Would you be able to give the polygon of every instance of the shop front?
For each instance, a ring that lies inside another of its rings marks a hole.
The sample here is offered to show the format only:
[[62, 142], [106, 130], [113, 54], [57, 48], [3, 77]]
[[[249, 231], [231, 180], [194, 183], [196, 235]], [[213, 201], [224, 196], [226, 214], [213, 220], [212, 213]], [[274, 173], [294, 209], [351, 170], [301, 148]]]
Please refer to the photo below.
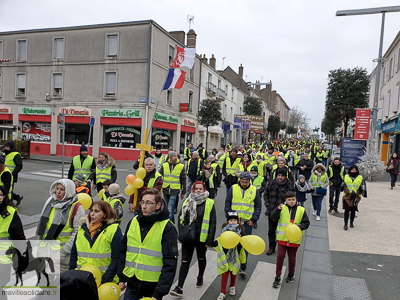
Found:
[[177, 133], [178, 125], [178, 118], [174, 116], [162, 113], [156, 112], [154, 115], [154, 119], [152, 125], [151, 140], [151, 144], [155, 149], [160, 147], [163, 151], [165, 154], [169, 147], [176, 151], [178, 149], [174, 149], [174, 137]]
[[0, 107], [0, 140], [4, 140], [8, 139], [8, 136], [13, 134], [13, 116], [11, 107], [10, 107], [2, 105]]
[[[189, 142], [194, 144], [194, 139], [196, 131], [196, 122], [189, 119], [183, 119], [183, 123], [181, 126], [180, 146], [180, 154], [184, 154], [184, 150]], [[198, 145], [194, 145], [195, 147]]]
[[50, 155], [51, 143], [51, 129], [52, 109], [49, 107], [26, 107], [22, 106], [18, 108], [18, 120], [20, 124], [22, 136], [21, 134], [21, 139], [31, 141], [31, 145], [30, 148], [31, 154]]
[[396, 120], [394, 120], [389, 122], [382, 124], [382, 134], [381, 155], [381, 161], [383, 161], [386, 163], [389, 157], [393, 151], [394, 149], [394, 137], [396, 125]]
[[140, 151], [135, 149], [137, 143], [141, 143], [142, 113], [141, 109], [102, 109], [100, 112], [100, 122], [102, 129], [102, 141], [101, 146], [99, 149], [99, 153], [106, 152], [112, 157], [117, 160], [137, 160], [140, 154]]
[[[79, 154], [80, 145], [84, 144], [88, 144], [89, 140], [89, 133], [91, 132], [90, 140], [92, 144], [93, 138], [93, 131], [90, 131], [90, 118], [92, 114], [91, 109], [83, 107], [63, 107], [59, 109], [59, 113], [65, 114], [65, 144], [64, 155], [68, 157], [72, 157]], [[62, 131], [60, 128], [59, 142], [56, 147], [56, 155], [61, 157], [62, 153]], [[90, 145], [89, 150], [89, 154], [92, 155], [92, 148]], [[58, 115], [58, 122], [60, 124], [60, 119]]]
[[397, 121], [394, 132], [395, 136], [394, 137], [395, 141], [394, 142], [394, 151], [397, 153], [399, 153], [400, 149], [400, 115], [399, 113], [397, 120]]

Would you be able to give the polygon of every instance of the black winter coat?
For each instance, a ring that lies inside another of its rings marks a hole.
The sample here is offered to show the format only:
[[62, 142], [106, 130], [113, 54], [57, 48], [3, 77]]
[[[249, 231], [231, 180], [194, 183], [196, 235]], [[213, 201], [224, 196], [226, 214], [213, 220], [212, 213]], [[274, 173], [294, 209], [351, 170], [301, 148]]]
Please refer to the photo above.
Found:
[[[13, 181], [15, 184], [18, 180], [18, 173], [22, 170], [23, 166], [22, 159], [20, 154], [18, 154], [14, 156], [13, 161], [15, 165], [15, 167], [13, 171], [12, 172], [13, 177]], [[13, 152], [17, 152], [19, 151], [15, 148], [14, 148], [9, 151], [5, 151], [3, 152], [7, 155]]]
[[[216, 215], [215, 204], [214, 204], [210, 213], [210, 222], [208, 232], [208, 237], [206, 241], [206, 244], [211, 247], [213, 246], [214, 239], [216, 230]], [[196, 206], [196, 209], [197, 217], [195, 221], [196, 234], [197, 236], [196, 240], [200, 240], [200, 236], [202, 223], [204, 216], [205, 209], [205, 205], [206, 201], [201, 204]], [[185, 224], [189, 224], [190, 213], [189, 210], [186, 213], [184, 221]], [[183, 207], [180, 211], [178, 221], [179, 221], [178, 225], [179, 231], [183, 226], [180, 222], [180, 216], [181, 218]]]
[[274, 179], [269, 181], [266, 189], [264, 195], [264, 200], [266, 208], [267, 209], [265, 214], [266, 216], [270, 216], [270, 215], [274, 209], [280, 205], [280, 204], [285, 202], [285, 193], [289, 191], [294, 191], [294, 186], [286, 177], [283, 182], [279, 182], [277, 178]]
[[[13, 240], [26, 240], [21, 220], [17, 212], [15, 212], [13, 218], [9, 227], [8, 233], [10, 234], [10, 239]], [[0, 222], [4, 219], [11, 215], [10, 214], [7, 209], [7, 205], [3, 201], [0, 205]]]
[[[296, 166], [296, 167], [299, 171], [299, 175], [304, 175], [306, 179], [310, 178], [311, 176], [312, 170], [314, 166], [314, 162], [310, 159], [307, 160], [301, 159], [297, 165]], [[299, 168], [304, 166], [306, 166], [306, 169], [304, 170], [302, 170]]]
[[199, 167], [199, 160], [200, 158], [195, 159], [197, 160], [192, 159], [188, 161], [188, 169], [187, 174], [189, 178], [193, 181], [197, 181], [196, 180], [202, 169], [204, 165], [204, 163], [201, 159]]
[[97, 300], [99, 299], [96, 281], [92, 273], [87, 271], [75, 270], [70, 270], [65, 272], [61, 273], [60, 278], [60, 300], [68, 300], [77, 298], [78, 294], [80, 299], [91, 300]]
[[[127, 233], [131, 224], [132, 219], [127, 225], [122, 243], [122, 245], [117, 273], [120, 282], [127, 282], [129, 288], [133, 290], [140, 298], [145, 297], [153, 297], [160, 300], [164, 295], [168, 294], [173, 282], [176, 272], [178, 255], [177, 236], [177, 232], [175, 227], [170, 221], [166, 224], [161, 241], [162, 245], [163, 265], [158, 282], [149, 282], [140, 280], [134, 276], [129, 278], [124, 275], [123, 272], [125, 265], [127, 246]], [[169, 212], [165, 201], [163, 201], [163, 205], [159, 211], [153, 215], [149, 216], [144, 216], [141, 211], [137, 217], [140, 228], [141, 240], [143, 241], [155, 222], [167, 220], [169, 216]]]

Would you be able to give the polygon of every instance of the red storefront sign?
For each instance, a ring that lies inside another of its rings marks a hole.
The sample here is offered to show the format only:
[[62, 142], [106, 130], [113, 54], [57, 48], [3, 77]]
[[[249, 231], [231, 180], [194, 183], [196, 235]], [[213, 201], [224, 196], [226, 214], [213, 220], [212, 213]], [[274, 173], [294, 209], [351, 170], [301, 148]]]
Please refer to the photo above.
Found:
[[188, 112], [189, 110], [189, 103], [180, 103], [180, 111], [183, 112]]
[[354, 134], [354, 139], [357, 140], [368, 140], [370, 127], [371, 110], [369, 109], [357, 109], [356, 112], [356, 118]]

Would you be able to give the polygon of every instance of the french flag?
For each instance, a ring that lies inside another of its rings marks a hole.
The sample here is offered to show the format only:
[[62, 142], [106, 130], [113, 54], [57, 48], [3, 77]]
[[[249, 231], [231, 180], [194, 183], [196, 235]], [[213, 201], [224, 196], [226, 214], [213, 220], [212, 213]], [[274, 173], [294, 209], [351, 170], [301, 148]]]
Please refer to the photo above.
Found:
[[184, 83], [185, 79], [186, 72], [183, 71], [179, 69], [170, 68], [168, 74], [166, 81], [164, 85], [163, 90], [176, 89], [181, 89]]

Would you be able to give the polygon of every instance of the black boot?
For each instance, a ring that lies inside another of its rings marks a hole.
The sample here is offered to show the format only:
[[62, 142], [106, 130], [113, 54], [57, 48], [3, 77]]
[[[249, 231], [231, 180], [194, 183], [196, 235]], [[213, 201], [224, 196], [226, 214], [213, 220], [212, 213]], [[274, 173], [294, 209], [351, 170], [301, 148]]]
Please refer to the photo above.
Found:
[[354, 224], [352, 223], [355, 221], [350, 221], [350, 228], [354, 228]]
[[344, 226], [344, 230], [348, 230], [348, 225], [346, 223]]

